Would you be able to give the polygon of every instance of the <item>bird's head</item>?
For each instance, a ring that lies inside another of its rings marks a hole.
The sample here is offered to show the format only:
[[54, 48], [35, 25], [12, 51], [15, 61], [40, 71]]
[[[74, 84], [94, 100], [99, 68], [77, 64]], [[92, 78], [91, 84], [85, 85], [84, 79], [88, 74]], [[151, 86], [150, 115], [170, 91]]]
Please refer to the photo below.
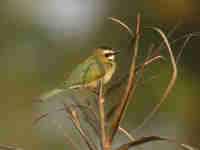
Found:
[[116, 51], [111, 48], [111, 47], [106, 46], [102, 46], [97, 48], [94, 50], [94, 55], [96, 56], [104, 62], [106, 63], [110, 63], [114, 62], [115, 58], [115, 55], [119, 53], [119, 51]]

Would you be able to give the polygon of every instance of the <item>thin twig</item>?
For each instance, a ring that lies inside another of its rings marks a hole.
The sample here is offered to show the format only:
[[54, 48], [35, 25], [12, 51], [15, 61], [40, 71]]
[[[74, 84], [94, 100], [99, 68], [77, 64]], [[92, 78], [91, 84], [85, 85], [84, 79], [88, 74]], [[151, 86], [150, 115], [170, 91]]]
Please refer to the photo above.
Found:
[[[179, 37], [175, 39], [170, 42], [171, 44], [171, 45], [176, 43], [181, 40], [186, 38], [186, 40], [189, 36], [190, 38], [195, 37], [200, 37], [200, 34], [198, 32], [194, 32], [192, 33], [188, 33]], [[159, 52], [164, 49], [163, 43], [163, 41], [160, 45], [155, 51], [152, 55], [153, 56], [154, 56]]]
[[[74, 107], [70, 107], [70, 108], [64, 104], [66, 112], [69, 114], [69, 118], [70, 118], [75, 128], [76, 128], [83, 140], [86, 144], [88, 146], [89, 150], [96, 150], [97, 148], [95, 145], [94, 143], [92, 147], [92, 145], [89, 141], [85, 133], [81, 127], [80, 122], [80, 120], [78, 119], [76, 111]], [[94, 145], [94, 149], [93, 147]]]
[[[179, 61], [185, 47], [189, 41], [189, 39], [190, 41], [192, 37], [200, 37], [200, 36], [199, 32], [194, 32], [192, 33], [188, 33], [182, 36], [171, 41], [171, 44], [174, 44], [179, 41], [183, 39], [185, 39], [185, 40], [181, 48], [179, 53], [178, 54], [178, 55], [175, 60], [176, 60], [176, 64], [178, 64]], [[157, 50], [160, 50], [158, 51], [162, 50], [164, 48], [163, 45], [164, 47], [163, 43], [164, 45], [163, 41], [157, 49], [155, 52], [156, 52], [158, 52]], [[171, 30], [173, 31], [170, 31], [168, 36], [167, 37], [171, 36], [171, 35], [174, 31], [174, 29]], [[152, 54], [152, 56], [154, 55], [157, 53], [153, 53], [155, 54]]]
[[121, 26], [128, 32], [131, 37], [130, 46], [128, 46], [128, 50], [130, 48], [132, 48], [132, 44], [133, 44], [135, 40], [135, 36], [133, 31], [130, 27], [120, 20], [116, 18], [112, 17], [109, 17], [108, 19], [114, 22], [119, 24]]
[[164, 57], [162, 56], [156, 56], [150, 59], [145, 61], [144, 63], [144, 67], [148, 67], [146, 66], [148, 65], [155, 61], [156, 60], [160, 59], [164, 59]]
[[136, 139], [131, 135], [123, 128], [119, 126], [119, 131], [124, 135], [128, 137], [131, 141], [135, 141]]
[[[166, 37], [169, 38], [170, 38], [177, 29], [181, 24], [182, 23], [180, 23], [176, 24], [167, 34]], [[157, 47], [155, 51], [152, 55], [153, 56], [157, 55], [163, 48], [165, 44], [164, 42], [165, 41], [161, 42], [159, 46]]]
[[134, 78], [135, 68], [136, 60], [138, 52], [138, 47], [140, 35], [139, 36], [140, 19], [140, 15], [138, 12], [137, 18], [136, 37], [134, 51], [134, 55], [132, 61], [132, 63], [130, 69], [129, 75], [128, 84], [124, 93], [122, 96], [119, 107], [116, 110], [114, 114], [114, 120], [113, 118], [112, 123], [111, 130], [110, 130], [108, 138], [107, 143], [111, 144], [116, 133], [118, 129], [120, 121], [121, 121], [122, 117], [123, 116], [125, 112], [125, 107], [126, 109], [129, 99], [131, 90], [132, 90]]
[[[131, 135], [123, 128], [119, 126], [119, 131], [124, 135], [130, 139], [130, 141], [134, 142], [136, 139], [137, 138], [135, 138]], [[138, 150], [141, 150], [142, 149], [139, 145], [138, 148]]]
[[149, 136], [151, 137], [142, 137], [138, 139], [137, 139], [134, 141], [129, 142], [125, 144], [123, 144], [116, 149], [117, 150], [127, 150], [135, 146], [136, 146], [149, 142], [156, 141], [165, 140], [159, 137], [153, 136]]
[[182, 35], [182, 36], [171, 41], [171, 44], [173, 44], [179, 41], [188, 37], [188, 36], [195, 37], [200, 37], [200, 34], [198, 32], [194, 32], [192, 33], [188, 33], [184, 35]]
[[155, 47], [155, 44], [153, 43], [152, 42], [149, 46], [147, 56], [154, 56], [152, 54]]
[[99, 130], [100, 128], [99, 120], [98, 115], [96, 111], [93, 109], [96, 109], [96, 106], [95, 108], [93, 107], [87, 107], [80, 105], [79, 108], [80, 106], [80, 110], [84, 117], [84, 119], [90, 126], [94, 131], [99, 138], [101, 137], [101, 131]]
[[[126, 74], [122, 77], [120, 78], [107, 89], [106, 94], [108, 94], [109, 96], [110, 92], [111, 92], [116, 88], [120, 87], [122, 84], [123, 83], [128, 79], [129, 75], [128, 73]], [[149, 65], [153, 63], [155, 61], [161, 59], [166, 59], [162, 56], [156, 56], [147, 60], [143, 63], [136, 66], [136, 75], [138, 71], [137, 70], [144, 66], [145, 68]]]
[[[156, 56], [154, 57], [149, 59], [144, 62], [144, 63], [137, 66], [136, 65], [136, 69], [139, 68], [140, 68], [137, 72], [136, 70], [137, 79], [136, 79], [138, 82], [139, 72], [141, 72], [141, 69], [147, 67], [152, 63], [157, 60], [161, 59], [165, 59], [164, 58], [163, 56]], [[128, 76], [128, 74], [127, 74], [123, 77], [119, 79], [121, 80], [116, 81], [116, 83], [114, 84], [108, 89], [106, 94], [109, 94], [109, 92], [113, 91], [115, 88], [121, 86], [121, 84], [125, 82], [127, 80]], [[109, 120], [116, 109], [119, 105], [120, 104], [115, 104], [117, 105], [114, 105], [108, 113], [107, 112], [106, 119]], [[139, 86], [137, 84], [137, 86], [135, 88]], [[150, 56], [149, 54], [148, 56]], [[133, 89], [132, 91], [134, 91]], [[134, 87], [133, 88], [134, 90]]]
[[102, 95], [103, 91], [102, 92], [103, 86], [103, 82], [101, 79], [99, 82], [99, 88], [98, 103], [98, 107], [100, 119], [100, 125], [101, 133], [101, 137], [100, 141], [101, 139], [101, 144], [102, 150], [106, 150], [106, 135], [105, 126], [104, 111], [104, 99]]
[[185, 40], [185, 41], [182, 46], [178, 55], [176, 58], [176, 63], [177, 65], [179, 61], [181, 56], [182, 56], [183, 51], [185, 47], [189, 41], [191, 39], [192, 35], [189, 35]]
[[[80, 127], [80, 122], [78, 118], [77, 117], [76, 112], [73, 114], [75, 115], [71, 115], [71, 114], [74, 110], [75, 112], [75, 107], [77, 107], [81, 109], [90, 109], [86, 106], [82, 105], [73, 105], [73, 111], [71, 111], [66, 105], [65, 107], [56, 109], [55, 111], [49, 112], [42, 114], [34, 120], [32, 124], [33, 124], [33, 126], [37, 124], [38, 122], [47, 117], [52, 113], [63, 111], [67, 112], [66, 111], [66, 106], [68, 111], [67, 113], [71, 116], [70, 117], [69, 117], [72, 122], [75, 123], [75, 121], [77, 126], [75, 126], [75, 124], [73, 125], [77, 128], [78, 127]], [[90, 117], [90, 120], [88, 120], [89, 125], [94, 129], [95, 133], [97, 133], [97, 135], [99, 135], [97, 129], [96, 130], [97, 126], [98, 125], [95, 125], [92, 123], [93, 119], [92, 121]], [[81, 128], [79, 128], [80, 132], [87, 137], [84, 133], [83, 129]], [[95, 146], [94, 142], [93, 145]], [[96, 146], [95, 149], [97, 149]], [[90, 141], [92, 142], [91, 139]]]
[[129, 26], [125, 24], [125, 23], [118, 19], [113, 17], [108, 17], [108, 19], [119, 24], [126, 29], [133, 39], [134, 35], [133, 31], [128, 27]]
[[81, 150], [73, 141], [71, 138], [65, 135], [64, 138], [65, 136], [66, 141], [70, 143], [74, 149], [75, 150]]
[[59, 111], [63, 111], [66, 109], [62, 108], [58, 108], [60, 109], [56, 109], [55, 111], [51, 112], [47, 112], [42, 114], [38, 117], [32, 121], [34, 122], [31, 124], [34, 126], [38, 124], [39, 122], [40, 121], [45, 118], [49, 116], [51, 114], [49, 113], [54, 113]]
[[156, 56], [152, 58], [149, 58], [152, 56], [148, 55], [147, 56], [145, 59], [144, 63], [140, 65], [142, 66], [140, 68], [136, 73], [136, 83], [134, 87], [133, 86], [134, 91], [136, 87], [137, 89], [137, 85], [139, 82], [146, 67], [153, 62], [158, 59], [162, 59], [161, 58], [163, 59], [165, 57], [161, 56]]
[[[147, 56], [146, 59], [140, 68], [136, 73], [135, 80], [135, 85], [134, 83], [131, 92], [130, 90], [130, 95], [133, 95], [136, 90], [136, 89], [138, 86], [140, 80], [141, 80], [143, 72], [144, 72], [146, 66], [147, 66], [153, 62], [154, 61], [158, 59], [163, 58], [162, 56], [156, 56], [152, 58], [149, 57], [151, 56]], [[125, 112], [130, 102], [130, 98], [125, 108]]]
[[153, 110], [144, 120], [135, 130], [135, 132], [140, 129], [143, 128], [144, 125], [153, 118], [158, 111], [162, 103], [163, 104], [166, 100], [166, 99], [174, 85], [177, 77], [177, 69], [175, 59], [169, 43], [167, 38], [161, 29], [154, 27], [150, 27], [150, 29], [152, 29], [159, 33], [163, 39], [167, 47], [169, 54], [171, 62], [173, 68], [173, 72], [172, 75], [171, 80], [168, 85], [160, 101], [160, 103], [159, 103], [155, 106]]
[[9, 145], [6, 145], [0, 144], [0, 150], [24, 150], [22, 148]]
[[115, 150], [127, 150], [133, 147], [146, 143], [156, 141], [164, 141], [171, 142], [176, 144], [184, 149], [189, 150], [195, 150], [195, 148], [193, 148], [193, 147], [189, 145], [183, 144], [180, 143], [175, 140], [170, 139], [168, 138], [156, 136], [147, 136], [143, 137], [140, 137], [140, 138], [130, 142], [122, 145]]

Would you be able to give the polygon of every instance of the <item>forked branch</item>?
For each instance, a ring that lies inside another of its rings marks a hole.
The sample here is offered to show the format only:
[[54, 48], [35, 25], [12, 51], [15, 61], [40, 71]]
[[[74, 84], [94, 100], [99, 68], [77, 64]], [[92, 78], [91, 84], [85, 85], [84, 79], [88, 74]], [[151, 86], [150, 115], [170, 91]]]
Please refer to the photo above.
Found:
[[120, 121], [121, 121], [123, 114], [124, 116], [125, 110], [126, 108], [129, 100], [131, 91], [133, 87], [133, 84], [135, 72], [136, 60], [138, 52], [138, 47], [140, 35], [139, 36], [140, 26], [140, 14], [137, 15], [136, 25], [137, 23], [136, 30], [136, 36], [135, 45], [133, 51], [134, 51], [134, 55], [132, 60], [132, 64], [131, 65], [129, 74], [128, 83], [124, 93], [121, 98], [119, 108], [118, 106], [114, 114], [114, 120], [113, 118], [112, 123], [108, 138], [107, 143], [110, 144], [111, 144], [116, 133], [118, 129]]
[[149, 29], [156, 30], [154, 31], [158, 32], [163, 39], [166, 46], [167, 47], [171, 62], [173, 68], [173, 72], [172, 75], [171, 80], [168, 85], [160, 101], [160, 103], [159, 103], [155, 106], [153, 110], [144, 120], [141, 124], [141, 125], [137, 127], [135, 131], [136, 131], [142, 128], [148, 121], [152, 119], [152, 118], [158, 111], [162, 103], [163, 104], [166, 100], [166, 99], [173, 87], [175, 83], [177, 76], [177, 68], [175, 58], [174, 58], [172, 50], [170, 45], [166, 36], [161, 29], [154, 27], [149, 27]]

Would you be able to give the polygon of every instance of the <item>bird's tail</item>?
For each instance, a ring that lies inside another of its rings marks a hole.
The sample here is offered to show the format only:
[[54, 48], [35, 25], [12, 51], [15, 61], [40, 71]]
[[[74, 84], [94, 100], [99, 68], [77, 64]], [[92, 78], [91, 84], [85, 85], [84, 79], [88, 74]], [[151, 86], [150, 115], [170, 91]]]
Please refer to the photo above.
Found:
[[57, 88], [53, 89], [49, 91], [48, 92], [43, 94], [37, 98], [36, 97], [36, 101], [42, 102], [46, 102], [52, 100], [57, 96], [66, 90], [64, 89], [60, 89]]

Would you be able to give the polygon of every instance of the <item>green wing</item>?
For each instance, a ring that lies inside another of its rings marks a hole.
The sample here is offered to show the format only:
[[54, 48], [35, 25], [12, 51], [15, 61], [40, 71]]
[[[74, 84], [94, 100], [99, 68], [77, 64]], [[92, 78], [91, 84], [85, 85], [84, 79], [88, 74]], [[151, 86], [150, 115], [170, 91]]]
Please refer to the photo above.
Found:
[[65, 87], [69, 87], [74, 85], [78, 85], [87, 84], [91, 82], [99, 79], [105, 75], [105, 71], [103, 65], [95, 56], [92, 56], [90, 57], [82, 63], [78, 65], [65, 82]]
[[90, 57], [82, 63], [78, 65], [75, 69], [71, 74], [68, 79], [64, 82], [64, 86], [63, 84], [59, 86], [59, 87], [48, 92], [43, 94], [38, 98], [37, 99], [41, 101], [45, 101], [50, 100], [56, 98], [56, 96], [62, 95], [62, 93], [65, 93], [67, 88], [74, 85], [78, 85], [87, 84], [91, 82], [99, 79], [105, 75], [105, 71], [103, 65], [95, 56], [92, 56]]

